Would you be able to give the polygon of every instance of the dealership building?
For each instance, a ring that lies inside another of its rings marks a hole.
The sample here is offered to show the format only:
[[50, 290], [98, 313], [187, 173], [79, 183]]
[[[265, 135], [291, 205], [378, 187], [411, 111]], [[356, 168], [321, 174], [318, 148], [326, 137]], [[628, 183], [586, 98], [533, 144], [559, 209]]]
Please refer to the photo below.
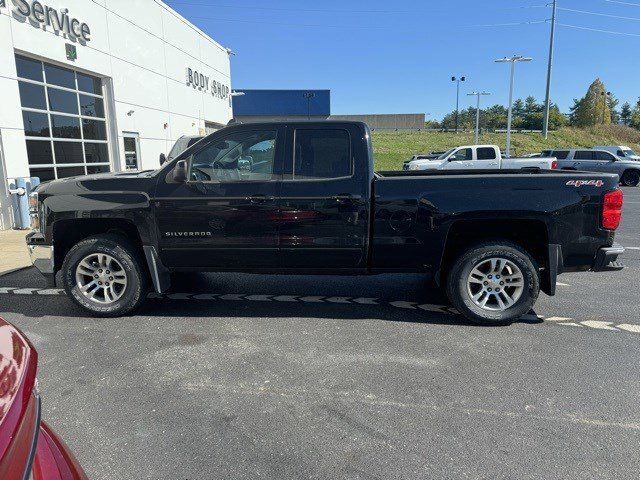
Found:
[[159, 155], [167, 152], [180, 136], [204, 134], [222, 127], [232, 118], [230, 67], [230, 52], [159, 0], [0, 0], [0, 105], [0, 228], [11, 228], [13, 211], [10, 187], [18, 179], [37, 177], [42, 181], [84, 174], [159, 167]]

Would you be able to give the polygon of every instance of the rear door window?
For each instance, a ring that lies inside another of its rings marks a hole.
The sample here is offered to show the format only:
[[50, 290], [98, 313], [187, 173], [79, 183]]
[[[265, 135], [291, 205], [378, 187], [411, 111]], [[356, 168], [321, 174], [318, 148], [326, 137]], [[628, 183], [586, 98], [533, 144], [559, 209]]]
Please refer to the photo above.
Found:
[[495, 149], [486, 147], [481, 147], [483, 148], [478, 148], [477, 153], [477, 159], [480, 160], [494, 160], [497, 158]]
[[557, 150], [559, 151], [554, 151], [549, 154], [548, 156], [550, 156], [554, 157], [559, 160], [564, 160], [568, 158], [570, 152], [567, 150]]
[[293, 180], [327, 179], [349, 177], [353, 174], [353, 161], [351, 151], [351, 141], [348, 131], [340, 129], [299, 129], [295, 131], [293, 176]]
[[574, 158], [576, 160], [593, 160], [593, 154], [594, 152], [586, 150], [582, 151], [578, 150], [580, 151], [576, 151]]

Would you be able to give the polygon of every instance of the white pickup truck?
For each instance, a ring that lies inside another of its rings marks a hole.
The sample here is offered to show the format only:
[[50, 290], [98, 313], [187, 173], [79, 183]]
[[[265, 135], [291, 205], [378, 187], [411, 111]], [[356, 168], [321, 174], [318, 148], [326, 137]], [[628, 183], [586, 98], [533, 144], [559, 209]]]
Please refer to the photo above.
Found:
[[557, 169], [557, 159], [552, 157], [544, 158], [503, 158], [499, 147], [494, 145], [458, 146], [446, 152], [435, 159], [429, 160], [415, 160], [408, 162], [404, 165], [404, 170], [445, 170], [462, 169], [466, 170], [473, 169], [530, 169], [534, 168], [545, 169]]

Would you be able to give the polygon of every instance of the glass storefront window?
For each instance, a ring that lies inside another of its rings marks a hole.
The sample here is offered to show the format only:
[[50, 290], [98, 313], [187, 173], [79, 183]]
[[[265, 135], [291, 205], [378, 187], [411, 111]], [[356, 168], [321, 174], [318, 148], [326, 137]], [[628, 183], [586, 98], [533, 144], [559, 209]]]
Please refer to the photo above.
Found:
[[27, 152], [31, 176], [37, 176], [43, 181], [90, 173], [110, 172], [110, 163], [104, 101], [102, 94], [102, 79], [94, 76], [19, 55], [15, 55], [27, 148]]
[[46, 79], [47, 83], [76, 90], [75, 76], [75, 72], [71, 70], [64, 68], [48, 64], [45, 63], [45, 71]]
[[49, 107], [52, 111], [60, 112], [78, 115], [78, 97], [76, 93], [58, 89], [49, 87], [47, 90], [48, 93]]
[[17, 55], [16, 58], [16, 64], [18, 77], [32, 80], [42, 82], [43, 80], [43, 71], [41, 62]]
[[25, 129], [25, 135], [32, 137], [50, 137], [50, 131], [48, 114], [30, 111], [23, 111], [23, 121]]
[[45, 91], [43, 86], [20, 81], [19, 84], [19, 90], [22, 108], [30, 108], [44, 110], [48, 109], [45, 96]]

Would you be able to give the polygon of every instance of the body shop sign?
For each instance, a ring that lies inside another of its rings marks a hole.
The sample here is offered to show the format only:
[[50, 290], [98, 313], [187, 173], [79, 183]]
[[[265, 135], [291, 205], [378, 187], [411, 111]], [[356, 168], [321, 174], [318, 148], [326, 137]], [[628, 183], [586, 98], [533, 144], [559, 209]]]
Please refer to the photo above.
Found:
[[28, 20], [33, 26], [45, 29], [50, 26], [56, 34], [61, 33], [67, 38], [71, 40], [77, 40], [82, 43], [85, 44], [91, 40], [91, 31], [89, 25], [73, 17], [67, 8], [63, 8], [59, 10], [49, 6], [38, 0], [11, 0], [14, 6], [13, 13], [15, 18]]
[[186, 69], [186, 79], [187, 85], [210, 94], [215, 97], [221, 99], [225, 99], [229, 98], [230, 89], [228, 86], [214, 80], [198, 71], [188, 68]]

